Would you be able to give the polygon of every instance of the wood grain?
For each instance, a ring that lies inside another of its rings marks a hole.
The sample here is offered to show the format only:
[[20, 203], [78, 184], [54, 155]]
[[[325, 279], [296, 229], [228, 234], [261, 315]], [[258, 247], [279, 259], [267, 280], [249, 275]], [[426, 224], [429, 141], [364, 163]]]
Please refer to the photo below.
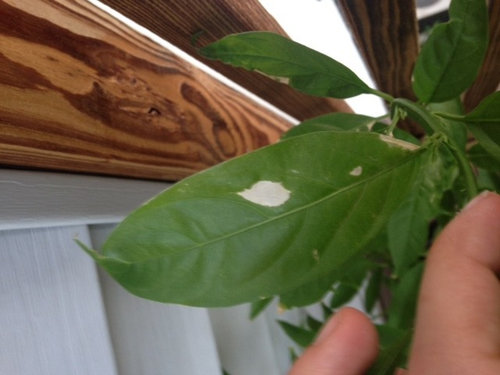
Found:
[[497, 1], [490, 1], [489, 8], [489, 45], [485, 59], [481, 69], [476, 80], [466, 94], [465, 101], [465, 106], [467, 111], [475, 108], [484, 97], [498, 90], [500, 83], [500, 1], [496, 0]]
[[418, 27], [416, 19], [415, 1], [383, 0], [378, 1], [364, 0], [336, 0], [336, 1], [351, 29], [364, 60], [367, 64], [379, 89], [394, 96], [415, 99], [411, 87], [411, 76], [418, 52]]
[[[370, 71], [378, 89], [397, 97], [415, 99], [411, 85], [412, 71], [419, 51], [418, 32], [418, 27], [416, 15], [415, 1], [385, 0], [374, 1], [370, 0], [335, 0], [351, 31], [362, 56]], [[418, 136], [422, 134], [422, 129], [415, 123], [405, 120], [400, 126]]]
[[[274, 19], [260, 4], [258, 0], [237, 1], [233, 0], [214, 0], [210, 1], [202, 0], [150, 0], [146, 1], [126, 0], [102, 0], [106, 4], [195, 57], [200, 58], [195, 47], [191, 42], [194, 35], [201, 33], [196, 45], [204, 45], [217, 40], [229, 34], [255, 30], [272, 31], [286, 36], [284, 31]], [[285, 85], [253, 72], [249, 72], [214, 61], [204, 59], [205, 63], [297, 119], [302, 120], [329, 112], [353, 112], [344, 100], [311, 97], [297, 92]]]
[[0, 164], [167, 180], [176, 180], [212, 165], [276, 141], [290, 125], [286, 120], [181, 59], [83, 0], [0, 0], [0, 124]]

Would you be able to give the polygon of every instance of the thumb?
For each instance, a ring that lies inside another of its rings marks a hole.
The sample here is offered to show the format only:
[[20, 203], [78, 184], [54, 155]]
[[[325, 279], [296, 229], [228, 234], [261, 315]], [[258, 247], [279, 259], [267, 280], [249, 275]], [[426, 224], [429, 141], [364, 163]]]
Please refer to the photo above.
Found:
[[415, 335], [409, 368], [411, 374], [500, 374], [500, 284], [498, 276], [500, 272], [500, 195], [486, 193], [477, 198], [445, 228], [431, 249], [427, 262], [420, 293]]
[[337, 313], [326, 325], [320, 333], [315, 343], [305, 351], [303, 355], [297, 360], [289, 375], [329, 375], [333, 374], [352, 375], [361, 375], [368, 369], [378, 354], [378, 339], [376, 330], [368, 318], [357, 310], [350, 308], [344, 308]]

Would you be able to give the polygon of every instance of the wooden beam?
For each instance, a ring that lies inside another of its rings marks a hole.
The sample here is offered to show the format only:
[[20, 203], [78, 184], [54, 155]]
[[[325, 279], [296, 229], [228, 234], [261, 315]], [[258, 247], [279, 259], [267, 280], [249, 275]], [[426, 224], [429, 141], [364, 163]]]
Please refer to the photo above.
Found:
[[176, 180], [217, 163], [277, 141], [281, 133], [290, 126], [290, 121], [224, 84], [126, 26], [84, 0], [2, 0], [0, 4], [0, 130], [0, 165], [18, 166], [168, 180]]
[[490, 1], [489, 8], [489, 45], [483, 65], [475, 82], [466, 94], [465, 101], [465, 106], [468, 111], [476, 107], [483, 98], [499, 89], [500, 81], [500, 1], [496, 0], [497, 1]]
[[[415, 4], [414, 0], [405, 1], [397, 0], [335, 0], [344, 18], [350, 28], [363, 58], [368, 67], [379, 90], [386, 92], [396, 97], [402, 97], [415, 100], [411, 84], [412, 71], [419, 51], [418, 32], [418, 27]], [[405, 121], [400, 126], [418, 136], [422, 134], [421, 128], [416, 123]]]
[[[217, 40], [229, 34], [254, 30], [274, 31], [285, 36], [284, 31], [274, 19], [260, 4], [258, 0], [247, 0], [243, 1], [227, 0], [208, 1], [204, 0], [150, 0], [146, 1], [128, 0], [101, 0], [101, 1], [195, 57], [200, 58], [196, 49], [191, 42], [194, 35], [201, 33], [197, 45], [204, 45]], [[302, 120], [329, 112], [353, 112], [343, 100], [312, 97], [297, 92], [283, 84], [253, 72], [249, 72], [214, 61], [202, 60], [205, 63], [297, 119]]]

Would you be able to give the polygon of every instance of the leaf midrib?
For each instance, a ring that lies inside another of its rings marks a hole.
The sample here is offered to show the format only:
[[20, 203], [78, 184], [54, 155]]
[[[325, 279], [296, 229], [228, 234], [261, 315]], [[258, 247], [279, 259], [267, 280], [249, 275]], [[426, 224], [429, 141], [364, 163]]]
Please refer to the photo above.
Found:
[[[222, 59], [223, 58], [228, 56], [233, 57], [250, 57], [254, 58], [257, 57], [268, 60], [272, 61], [285, 62], [289, 65], [304, 68], [305, 65], [275, 57], [258, 55], [252, 54], [234, 53], [230, 53], [218, 52], [216, 57], [211, 57], [216, 59], [230, 64], [236, 66], [244, 66], [243, 64], [235, 63]], [[354, 82], [350, 81], [346, 74], [332, 74], [329, 69], [319, 69], [315, 71], [324, 74], [329, 77], [331, 77], [346, 83], [348, 85], [356, 87], [365, 89], [365, 91], [371, 89], [348, 68], [341, 64], [342, 69], [343, 68], [348, 70], [348, 74], [353, 76], [352, 78], [358, 82]], [[263, 73], [279, 77], [290, 78], [302, 76], [309, 76], [318, 74], [319, 73], [313, 74], [302, 74], [284, 75], [269, 73]], [[254, 71], [258, 69], [252, 67], [251, 69]]]
[[167, 257], [181, 253], [185, 253], [202, 248], [238, 235], [267, 224], [271, 222], [280, 220], [285, 217], [292, 215], [302, 210], [306, 210], [344, 192], [366, 183], [403, 166], [419, 156], [426, 148], [420, 148], [401, 161], [401, 163], [386, 169], [380, 171], [362, 180], [356, 182], [333, 192], [319, 199], [278, 215], [228, 234], [223, 235], [213, 239], [190, 247], [177, 250], [166, 254], [148, 258], [144, 260], [136, 261], [125, 261], [119, 258], [109, 257], [107, 258], [117, 259], [128, 264], [133, 264], [144, 263]]

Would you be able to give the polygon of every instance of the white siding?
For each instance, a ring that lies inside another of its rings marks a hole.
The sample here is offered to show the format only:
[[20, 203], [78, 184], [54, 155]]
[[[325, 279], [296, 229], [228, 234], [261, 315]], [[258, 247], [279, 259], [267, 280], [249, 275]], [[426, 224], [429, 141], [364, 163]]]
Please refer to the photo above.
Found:
[[97, 272], [95, 264], [73, 241], [74, 236], [98, 249], [113, 227], [109, 223], [118, 222], [137, 205], [166, 188], [168, 184], [111, 178], [6, 170], [0, 170], [0, 286], [0, 374], [21, 375], [220, 375], [222, 366], [232, 375], [260, 374], [271, 375], [285, 375], [289, 367], [288, 348], [291, 344], [275, 323], [276, 318], [297, 321], [302, 314], [299, 310], [279, 317], [275, 305], [254, 322], [248, 320], [248, 306], [210, 310], [163, 304], [143, 300], [129, 294], [106, 275]]
[[0, 374], [19, 375], [55, 375], [59, 374], [86, 375], [96, 374], [105, 375], [116, 375], [113, 355], [96, 271], [94, 263], [71, 241], [76, 234], [84, 241], [88, 241], [88, 234], [85, 225], [76, 227], [14, 230], [0, 232]]
[[[100, 273], [110, 329], [120, 375], [154, 375], [158, 374], [221, 375], [217, 352], [207, 311], [206, 309], [164, 304], [146, 300], [131, 295], [105, 273]], [[94, 248], [99, 248], [111, 230], [112, 226], [92, 226], [91, 231]]]

